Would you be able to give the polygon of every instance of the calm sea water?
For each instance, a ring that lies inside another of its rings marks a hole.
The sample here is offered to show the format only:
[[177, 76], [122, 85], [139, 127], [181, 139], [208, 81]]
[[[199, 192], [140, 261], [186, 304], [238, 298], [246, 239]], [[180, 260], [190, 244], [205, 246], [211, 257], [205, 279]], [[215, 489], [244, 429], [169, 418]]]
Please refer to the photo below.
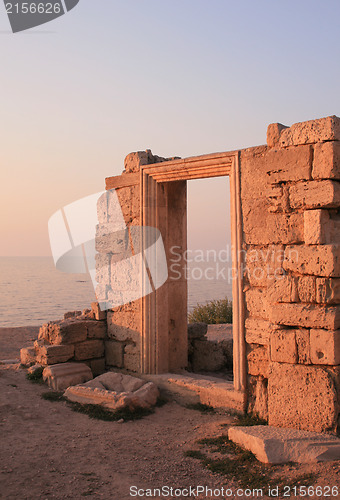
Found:
[[[0, 257], [0, 327], [8, 327], [38, 325], [52, 320], [61, 319], [65, 311], [80, 310], [90, 307], [91, 302], [96, 300], [91, 281], [89, 276], [84, 274], [69, 274], [57, 271], [51, 257]], [[204, 303], [211, 300], [227, 297], [231, 299], [231, 284], [228, 284], [227, 275], [227, 270], [223, 273], [223, 264], [209, 263], [197, 263], [188, 270], [188, 309], [190, 310], [198, 303]]]

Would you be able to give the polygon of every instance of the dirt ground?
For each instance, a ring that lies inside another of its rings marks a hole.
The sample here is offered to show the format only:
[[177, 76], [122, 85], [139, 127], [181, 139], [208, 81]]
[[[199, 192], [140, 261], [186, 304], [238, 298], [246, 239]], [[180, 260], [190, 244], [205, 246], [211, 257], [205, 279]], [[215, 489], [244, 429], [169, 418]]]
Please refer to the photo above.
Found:
[[[44, 385], [34, 384], [25, 378], [26, 371], [17, 365], [0, 364], [0, 499], [62, 499], [101, 498], [109, 500], [125, 500], [135, 498], [188, 498], [186, 490], [181, 495], [178, 491], [162, 497], [152, 494], [149, 489], [163, 487], [184, 488], [205, 486], [217, 491], [213, 495], [209, 492], [190, 497], [210, 500], [220, 498], [243, 498], [274, 498], [265, 494], [237, 491], [240, 485], [235, 479], [211, 472], [196, 459], [184, 456], [186, 450], [199, 449], [196, 441], [204, 437], [218, 436], [226, 432], [225, 424], [231, 424], [235, 418], [226, 414], [204, 414], [196, 410], [189, 409], [172, 400], [158, 409], [152, 414], [139, 420], [120, 423], [92, 420], [86, 415], [74, 412], [65, 402], [52, 402], [41, 399], [41, 394], [49, 389]], [[313, 486], [340, 486], [340, 463], [335, 462], [324, 464], [302, 465], [290, 464], [278, 467], [277, 474], [288, 481], [298, 475], [312, 472], [316, 474]], [[18, 350], [26, 339], [31, 337], [31, 331], [16, 338], [0, 329], [0, 359], [17, 357]], [[340, 498], [332, 493], [328, 495], [307, 495], [307, 498]], [[134, 486], [143, 490], [136, 496]], [[228, 491], [228, 495], [222, 495], [222, 486]], [[302, 498], [290, 492], [290, 498]], [[275, 498], [285, 498], [282, 493]]]

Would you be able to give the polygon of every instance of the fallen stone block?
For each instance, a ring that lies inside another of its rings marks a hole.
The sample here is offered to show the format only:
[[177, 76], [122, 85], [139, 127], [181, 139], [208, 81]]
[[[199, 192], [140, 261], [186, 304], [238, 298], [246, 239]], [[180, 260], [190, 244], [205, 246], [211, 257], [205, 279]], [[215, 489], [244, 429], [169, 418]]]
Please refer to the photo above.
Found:
[[334, 436], [313, 432], [309, 432], [293, 429], [281, 429], [269, 426], [261, 426], [243, 427], [231, 427], [228, 432], [229, 439], [241, 447], [250, 451], [254, 454], [259, 461], [270, 464], [278, 464], [291, 462], [306, 463], [313, 463], [338, 460], [340, 459], [340, 439]]
[[83, 383], [88, 381], [92, 379], [93, 377], [91, 370], [86, 364], [80, 363], [62, 363], [46, 367], [43, 372], [43, 380], [48, 383], [49, 387], [57, 391], [62, 391], [66, 389], [70, 386]]
[[73, 358], [75, 350], [73, 345], [42, 345], [36, 349], [36, 361], [44, 365], [51, 365], [65, 362]]
[[124, 408], [128, 408], [131, 410], [138, 408], [150, 408], [156, 404], [159, 393], [157, 386], [154, 383], [145, 381], [131, 376], [118, 373], [108, 372], [96, 378], [89, 382], [68, 388], [64, 395], [68, 400], [84, 404], [98, 404], [112, 410], [116, 410]]
[[31, 346], [30, 347], [26, 347], [21, 349], [20, 352], [20, 360], [21, 364], [25, 366], [29, 366], [36, 363], [35, 355], [36, 356], [35, 348]]

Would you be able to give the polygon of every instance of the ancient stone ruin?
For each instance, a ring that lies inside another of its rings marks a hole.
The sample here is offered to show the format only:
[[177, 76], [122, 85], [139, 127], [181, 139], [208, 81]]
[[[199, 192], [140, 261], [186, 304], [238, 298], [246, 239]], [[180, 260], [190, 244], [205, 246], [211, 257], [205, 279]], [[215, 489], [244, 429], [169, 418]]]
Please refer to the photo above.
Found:
[[[105, 179], [107, 192], [98, 202], [97, 253], [97, 294], [101, 304], [110, 303], [113, 294], [124, 294], [115, 281], [115, 263], [124, 259], [131, 244], [131, 237], [117, 245], [113, 206], [113, 193], [118, 197], [129, 236], [133, 227], [148, 226], [157, 228], [162, 236], [166, 257], [170, 260], [170, 250], [175, 244], [182, 256], [187, 248], [186, 195], [187, 182], [191, 179], [230, 176], [233, 265], [233, 380], [218, 386], [219, 405], [247, 410], [257, 414], [274, 426], [321, 432], [336, 432], [339, 424], [340, 384], [340, 119], [332, 116], [287, 127], [279, 124], [268, 125], [267, 145], [183, 159], [166, 159], [152, 155], [151, 151], [132, 153], [125, 158], [125, 169], [122, 175]], [[184, 274], [174, 276], [169, 267], [168, 277], [163, 285], [133, 301], [109, 309], [103, 317], [65, 319], [62, 323], [43, 327], [34, 351], [24, 354], [45, 363], [84, 360], [97, 373], [112, 368], [171, 379], [178, 384], [188, 384], [188, 355], [192, 362], [192, 343], [188, 345], [187, 308], [187, 285]], [[196, 380], [194, 391], [212, 395], [216, 389], [212, 380]], [[148, 242], [142, 241], [141, 254], [148, 250]]]

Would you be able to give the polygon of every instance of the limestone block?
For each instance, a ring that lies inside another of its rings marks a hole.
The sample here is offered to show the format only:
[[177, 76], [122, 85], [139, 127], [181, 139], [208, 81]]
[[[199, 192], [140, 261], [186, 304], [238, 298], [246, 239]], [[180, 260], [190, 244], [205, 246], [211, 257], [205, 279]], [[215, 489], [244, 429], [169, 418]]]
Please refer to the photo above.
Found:
[[319, 244], [325, 244], [340, 243], [340, 220], [337, 214], [333, 215], [331, 210], [309, 210], [304, 212], [304, 231], [305, 243], [310, 245]]
[[269, 205], [268, 212], [273, 213], [285, 212], [290, 212], [289, 197], [289, 189], [287, 185], [272, 185], [268, 189], [266, 195]]
[[311, 179], [311, 174], [312, 156], [313, 152], [311, 146], [302, 146], [298, 148], [294, 147], [285, 149], [273, 149], [268, 152], [266, 156], [266, 162], [267, 166], [266, 170], [269, 182], [273, 184], [284, 182], [306, 180]]
[[95, 278], [98, 284], [99, 283], [105, 285], [110, 285], [110, 270], [111, 254], [101, 253], [96, 253], [95, 257], [96, 263], [96, 276]]
[[303, 242], [303, 214], [299, 213], [288, 214], [278, 213], [268, 213], [269, 203], [257, 203], [253, 200], [252, 204], [247, 207], [243, 207], [243, 218], [245, 242], [250, 245], [288, 244], [299, 243]]
[[124, 164], [125, 171], [126, 173], [137, 172], [140, 170], [140, 166], [149, 164], [149, 160], [151, 164], [152, 163], [150, 160], [149, 155], [149, 151], [140, 151], [136, 152], [133, 152], [129, 154], [125, 157]]
[[282, 303], [270, 305], [270, 321], [275, 324], [291, 326], [298, 326], [310, 328], [324, 328], [330, 330], [339, 328], [340, 324], [340, 306], [333, 306], [327, 307], [315, 304], [305, 304], [297, 303], [295, 304]]
[[259, 376], [266, 378], [268, 378], [269, 368], [269, 355], [268, 348], [264, 346], [248, 346], [247, 360], [248, 366], [248, 375]]
[[281, 132], [279, 142], [281, 147], [284, 147], [296, 145], [318, 143], [326, 141], [336, 141], [340, 140], [340, 119], [336, 116], [329, 116], [329, 117], [297, 123], [286, 129]]
[[62, 363], [46, 367], [43, 372], [43, 380], [54, 390], [58, 391], [62, 391], [66, 389], [70, 386], [86, 382], [93, 378], [91, 370], [86, 364], [82, 363]]
[[296, 341], [295, 330], [273, 330], [271, 334], [271, 360], [276, 362], [291, 363], [296, 364], [298, 360], [298, 356], [297, 347]]
[[274, 147], [278, 145], [279, 144], [280, 136], [281, 132], [288, 127], [280, 123], [273, 123], [268, 126], [267, 131], [267, 143], [268, 147]]
[[124, 348], [125, 344], [121, 342], [111, 340], [105, 342], [105, 355], [106, 365], [111, 366], [115, 366], [121, 368], [123, 367], [123, 362]]
[[140, 372], [141, 370], [141, 354], [139, 349], [138, 346], [132, 345], [127, 345], [124, 350], [124, 368], [133, 372]]
[[98, 302], [92, 302], [91, 304], [91, 308], [94, 315], [95, 320], [100, 321], [106, 321], [106, 317], [107, 313], [105, 310], [103, 312], [100, 308], [100, 306]]
[[314, 156], [312, 174], [313, 179], [335, 179], [340, 180], [340, 142], [326, 142], [324, 143], [320, 143], [315, 145], [314, 152]]
[[302, 276], [297, 279], [298, 283], [298, 296], [300, 301], [303, 302], [308, 303], [312, 303], [316, 301], [316, 278], [313, 276]]
[[132, 186], [131, 189], [131, 219], [137, 219], [138, 224], [139, 223], [140, 217], [141, 204], [140, 195], [140, 187], [139, 185], [137, 186]]
[[248, 376], [248, 407], [247, 411], [251, 414], [256, 415], [265, 420], [269, 419], [268, 418], [268, 379], [260, 376], [256, 377], [252, 376]]
[[340, 207], [340, 186], [339, 182], [331, 180], [315, 180], [307, 182], [299, 182], [289, 188], [289, 194], [290, 204], [293, 209], [300, 208], [310, 209], [317, 208], [336, 208]]
[[298, 364], [311, 364], [310, 341], [310, 330], [301, 328], [295, 330], [295, 334], [298, 356]]
[[330, 365], [340, 365], [340, 330], [335, 330], [311, 329], [310, 334], [310, 338], [311, 360], [313, 364]]
[[225, 366], [227, 362], [226, 356], [224, 355], [223, 346], [219, 343], [215, 341], [200, 340], [196, 340], [193, 342], [194, 348], [192, 358], [191, 358], [193, 370], [194, 372], [205, 371], [212, 371], [212, 372], [221, 370]]
[[25, 366], [29, 366], [36, 363], [36, 355], [35, 348], [31, 346], [28, 347], [22, 348], [20, 351], [20, 360], [21, 364]]
[[300, 245], [298, 246], [287, 246], [285, 252], [285, 258], [283, 264], [284, 269], [302, 274], [313, 275], [321, 277], [340, 277], [340, 245], [318, 245], [312, 246]]
[[338, 415], [338, 407], [335, 383], [330, 373], [321, 367], [278, 363], [271, 363], [268, 383], [268, 403], [269, 425], [277, 427], [290, 427], [310, 431], [322, 432], [335, 430]]
[[271, 464], [279, 464], [295, 462], [308, 464], [329, 461], [340, 460], [340, 439], [334, 436], [319, 433], [289, 429], [279, 429], [275, 427], [267, 426], [258, 426], [244, 427], [240, 426], [229, 428], [228, 435], [229, 439], [243, 448], [252, 452], [260, 462]]
[[245, 336], [247, 344], [252, 344], [269, 345], [270, 341], [270, 336], [272, 329], [272, 324], [268, 321], [263, 320], [256, 318], [250, 317], [245, 320]]
[[330, 278], [331, 279], [323, 278], [316, 278], [316, 300], [318, 303], [333, 304], [340, 304], [340, 279], [336, 279]]
[[87, 340], [81, 343], [75, 344], [75, 360], [85, 360], [95, 358], [99, 358], [104, 356], [104, 341], [95, 339], [96, 340]]
[[[146, 382], [137, 378], [132, 384], [129, 379], [127, 384], [122, 380], [126, 377], [133, 378], [126, 375], [108, 372], [87, 383], [68, 388], [64, 395], [69, 400], [83, 404], [98, 404], [112, 410], [116, 410], [124, 408], [135, 409], [139, 407], [146, 408], [150, 408], [156, 404], [159, 393], [156, 385], [151, 382]], [[111, 375], [112, 381], [108, 381]], [[110, 390], [104, 387], [110, 386]], [[130, 391], [128, 388], [129, 384], [131, 387]], [[118, 380], [117, 375], [121, 378]]]
[[197, 323], [192, 323], [188, 324], [188, 337], [189, 341], [195, 339], [201, 339], [206, 336], [208, 329], [208, 325], [205, 323], [199, 322]]
[[47, 334], [43, 337], [46, 339], [52, 344], [58, 345], [63, 344], [71, 344], [76, 342], [80, 342], [86, 340], [87, 336], [87, 329], [85, 324], [84, 326], [84, 322], [75, 318], [71, 318], [66, 320], [52, 322], [48, 324], [48, 329]]
[[280, 277], [284, 272], [282, 265], [284, 258], [284, 245], [270, 245], [268, 246], [249, 246], [246, 253], [246, 275], [251, 286], [260, 287], [265, 287], [271, 283], [276, 277]]
[[107, 316], [108, 337], [120, 341], [126, 341], [139, 342], [141, 335], [140, 331], [141, 329], [141, 309], [140, 311], [141, 301], [137, 301], [132, 305], [126, 305], [112, 311], [108, 311]]
[[63, 363], [73, 358], [75, 350], [73, 345], [44, 345], [36, 348], [36, 358], [37, 362], [43, 365], [51, 365], [59, 363]]
[[122, 230], [120, 227], [120, 223], [118, 220], [118, 225], [114, 222], [109, 222], [111, 223], [97, 225], [95, 243], [97, 252], [105, 254], [111, 253], [116, 254], [120, 256], [124, 256], [127, 251], [131, 253], [130, 246], [129, 233], [127, 228]]
[[268, 304], [266, 292], [260, 289], [251, 289], [246, 291], [245, 295], [246, 309], [248, 311], [248, 315], [252, 317], [268, 320]]
[[298, 282], [297, 278], [290, 276], [286, 275], [282, 275], [277, 278], [269, 287], [267, 296], [270, 297], [270, 302], [298, 302]]

